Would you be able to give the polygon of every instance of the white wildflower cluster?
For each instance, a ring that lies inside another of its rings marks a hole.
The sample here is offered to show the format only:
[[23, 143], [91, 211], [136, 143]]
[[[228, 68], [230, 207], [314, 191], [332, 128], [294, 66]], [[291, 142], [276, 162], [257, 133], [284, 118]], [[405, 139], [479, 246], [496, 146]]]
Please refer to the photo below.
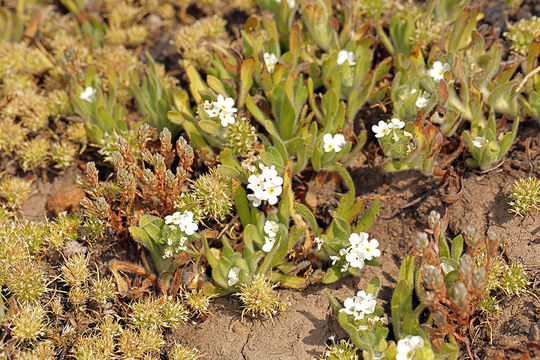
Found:
[[84, 91], [79, 95], [79, 98], [83, 100], [88, 102], [92, 102], [94, 100], [97, 93], [97, 91], [95, 88], [91, 87], [86, 87]]
[[[187, 245], [188, 239], [185, 235], [193, 235], [198, 228], [198, 226], [193, 219], [193, 213], [190, 211], [184, 211], [183, 213], [177, 212], [174, 213], [165, 217], [165, 222], [173, 232], [169, 236], [166, 241], [167, 246], [164, 250], [163, 258], [170, 258], [177, 254], [181, 254], [182, 252], [187, 251]], [[181, 234], [178, 233], [180, 230]]]
[[433, 78], [434, 81], [438, 82], [444, 79], [444, 73], [451, 71], [450, 66], [448, 63], [443, 63], [439, 61], [437, 61], [433, 63], [432, 67], [428, 72], [429, 76]]
[[378, 248], [379, 242], [375, 239], [369, 240], [369, 234], [362, 232], [360, 234], [352, 233], [349, 237], [349, 246], [340, 250], [339, 252], [339, 256], [329, 256], [332, 260], [332, 265], [344, 258], [345, 262], [341, 269], [342, 272], [348, 271], [349, 267], [361, 269], [364, 267], [364, 262], [380, 256], [381, 252]]
[[176, 212], [171, 215], [167, 215], [165, 218], [165, 223], [171, 227], [174, 228], [178, 227], [181, 231], [187, 235], [193, 235], [198, 228], [198, 225], [194, 222], [193, 218], [194, 214], [190, 211], [185, 211], [182, 213]]
[[355, 321], [363, 320], [365, 316], [371, 314], [375, 311], [376, 303], [375, 297], [371, 294], [367, 294], [362, 290], [357, 292], [357, 295], [350, 298], [345, 299], [344, 304], [344, 308], [340, 309], [340, 311], [353, 316]]
[[237, 267], [232, 267], [234, 268], [231, 268], [228, 274], [228, 280], [227, 282], [229, 286], [233, 286], [238, 283], [239, 279], [238, 276], [241, 269]]
[[392, 133], [392, 138], [395, 142], [399, 140], [401, 134], [406, 137], [410, 139], [413, 137], [412, 134], [404, 130], [402, 130], [405, 126], [405, 122], [404, 122], [397, 118], [392, 118], [388, 123], [384, 121], [379, 121], [378, 125], [373, 125], [372, 130], [377, 138], [383, 138]]
[[217, 101], [212, 102], [210, 103], [207, 99], [204, 104], [203, 107], [209, 117], [214, 118], [219, 118], [222, 126], [226, 127], [230, 124], [235, 123], [235, 114], [237, 110], [234, 106], [234, 101], [231, 97], [223, 98], [225, 97], [219, 93]]
[[258, 164], [261, 170], [261, 174], [253, 174], [249, 176], [247, 188], [253, 191], [253, 194], [248, 194], [247, 197], [253, 204], [253, 206], [258, 207], [262, 201], [267, 201], [271, 205], [275, 205], [278, 201], [278, 197], [282, 191], [283, 178], [278, 175], [274, 165], [268, 167], [262, 164]]
[[170, 237], [167, 240], [167, 244], [168, 246], [164, 249], [164, 253], [163, 257], [164, 259], [168, 258], [172, 258], [175, 254], [180, 254], [187, 250], [187, 237], [183, 236], [182, 236], [178, 238], [174, 238]]
[[265, 243], [262, 247], [263, 252], [270, 252], [272, 249], [276, 241], [277, 235], [279, 231], [279, 224], [274, 221], [268, 220], [266, 220], [265, 223], [264, 227], [265, 237]]
[[265, 52], [263, 58], [264, 56], [264, 61], [269, 73], [273, 73], [275, 66], [278, 62], [279, 60], [277, 56], [273, 53], [267, 53]]
[[338, 53], [337, 62], [338, 65], [342, 65], [346, 62], [348, 62], [350, 66], [352, 66], [356, 65], [355, 56], [354, 52], [344, 50], [340, 50]]
[[329, 152], [333, 151], [336, 152], [340, 152], [346, 143], [345, 137], [341, 134], [337, 134], [333, 136], [328, 133], [323, 136], [323, 148], [325, 152]]
[[417, 350], [424, 347], [424, 340], [419, 336], [407, 335], [406, 338], [399, 340], [397, 344], [397, 351], [396, 360], [408, 360], [413, 359], [415, 355]]

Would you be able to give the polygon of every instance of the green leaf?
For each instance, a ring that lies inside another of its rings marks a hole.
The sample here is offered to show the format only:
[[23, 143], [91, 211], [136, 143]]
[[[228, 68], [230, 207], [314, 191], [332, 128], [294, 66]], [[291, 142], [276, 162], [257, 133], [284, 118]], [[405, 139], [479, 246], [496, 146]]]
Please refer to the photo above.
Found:
[[199, 127], [204, 131], [209, 134], [210, 134], [214, 135], [222, 130], [221, 126], [216, 121], [208, 120], [200, 120], [198, 123]]
[[205, 251], [205, 255], [208, 262], [212, 268], [212, 269], [216, 269], [219, 265], [219, 260], [213, 253], [210, 248], [205, 234], [203, 232], [202, 239], [203, 244]]
[[251, 220], [251, 216], [250, 211], [249, 204], [246, 193], [243, 187], [241, 182], [238, 181], [234, 181], [233, 186], [233, 196], [235, 201], [235, 205], [241, 220], [242, 224], [244, 228], [250, 224]]
[[305, 205], [299, 203], [295, 203], [294, 206], [295, 211], [299, 213], [307, 222], [310, 226], [316, 236], [321, 236], [321, 233], [318, 225], [314, 215], [313, 214]]
[[370, 281], [367, 286], [366, 291], [367, 294], [372, 294], [375, 298], [377, 295], [378, 291], [380, 287], [380, 279], [377, 277], [373, 277]]
[[250, 57], [250, 58], [245, 59], [243, 63], [241, 68], [240, 81], [240, 91], [237, 103], [238, 103], [238, 108], [242, 109], [246, 100], [247, 95], [249, 91], [252, 86], [253, 80], [253, 74], [255, 66], [255, 62], [254, 58]]
[[343, 275], [343, 273], [335, 266], [328, 269], [325, 276], [322, 281], [325, 284], [329, 284], [334, 282], [340, 279]]
[[462, 235], [458, 235], [453, 239], [451, 249], [451, 256], [456, 262], [460, 260], [459, 259], [463, 250], [463, 246], [464, 242]]
[[291, 166], [292, 161], [290, 159], [286, 165], [285, 172], [283, 176], [283, 184], [282, 188], [283, 190], [282, 197], [279, 204], [278, 209], [278, 214], [279, 222], [283, 224], [289, 224], [290, 217], [294, 212], [294, 194], [292, 191]]
[[283, 286], [295, 289], [302, 289], [306, 287], [307, 283], [307, 279], [294, 276], [286, 275], [276, 272], [271, 272], [270, 277], [271, 281], [280, 283], [281, 286]]
[[189, 87], [193, 97], [198, 105], [204, 102], [200, 94], [201, 91], [207, 91], [207, 86], [203, 81], [200, 75], [196, 69], [188, 60], [184, 59], [183, 64], [186, 70], [186, 73], [190, 82]]
[[400, 268], [398, 279], [398, 283], [399, 282], [403, 281], [410, 289], [414, 286], [414, 275], [415, 267], [414, 263], [415, 257], [411, 254], [404, 259]]
[[379, 212], [380, 206], [380, 197], [377, 197], [371, 205], [364, 213], [361, 218], [358, 222], [354, 230], [355, 233], [366, 232], [372, 225], [376, 217]]

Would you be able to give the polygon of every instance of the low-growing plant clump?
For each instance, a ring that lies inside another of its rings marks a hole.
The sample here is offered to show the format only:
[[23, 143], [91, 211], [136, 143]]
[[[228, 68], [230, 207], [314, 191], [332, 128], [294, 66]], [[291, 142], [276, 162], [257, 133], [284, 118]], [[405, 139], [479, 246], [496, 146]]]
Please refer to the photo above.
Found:
[[[413, 239], [396, 239], [376, 231], [374, 224], [389, 220], [378, 213], [392, 201], [382, 189], [377, 196], [360, 196], [356, 171], [359, 163], [378, 164], [385, 173], [421, 173], [446, 204], [463, 196], [463, 179], [505, 169], [509, 174], [518, 167], [509, 152], [524, 150], [528, 177], [521, 177], [507, 194], [505, 211], [524, 218], [537, 216], [540, 198], [539, 167], [534, 161], [540, 115], [539, 19], [535, 16], [506, 23], [502, 38], [496, 38], [484, 4], [466, 0], [393, 1], [371, 0], [335, 1], [326, 0], [172, 1], [109, 0], [16, 1], [0, 2], [0, 271], [0, 359], [201, 359], [210, 355], [186, 342], [180, 333], [194, 323], [203, 324], [221, 304], [218, 298], [232, 294], [241, 321], [272, 321], [289, 316], [291, 303], [279, 288], [302, 291], [314, 284], [332, 284], [350, 276], [362, 279], [366, 267], [386, 267], [385, 252], [399, 242], [408, 244], [409, 254], [400, 261], [399, 276], [383, 293], [379, 276], [342, 302], [328, 292], [332, 312], [349, 339], [332, 339], [318, 359], [476, 359], [474, 321], [480, 317], [490, 327], [505, 300], [525, 294], [536, 296], [527, 266], [507, 259], [504, 238], [487, 228], [484, 232], [470, 226], [451, 236], [448, 224], [453, 214], [430, 211], [426, 228]], [[51, 178], [60, 178], [71, 172], [79, 174], [80, 199], [45, 221], [25, 219], [25, 203]], [[522, 2], [505, 0], [507, 15], [515, 19]], [[405, 211], [431, 194], [425, 193], [397, 211]], [[525, 142], [518, 138], [524, 128], [534, 135]], [[317, 197], [313, 192], [326, 186], [335, 190]]]

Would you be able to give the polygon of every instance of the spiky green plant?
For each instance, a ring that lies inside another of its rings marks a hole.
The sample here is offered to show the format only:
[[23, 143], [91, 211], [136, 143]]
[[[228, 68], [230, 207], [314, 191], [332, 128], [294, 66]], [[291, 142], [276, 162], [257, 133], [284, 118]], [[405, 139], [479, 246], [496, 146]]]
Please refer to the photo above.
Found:
[[218, 171], [212, 169], [207, 173], [200, 176], [191, 183], [191, 191], [190, 196], [194, 199], [197, 204], [196, 208], [194, 212], [203, 218], [207, 218], [216, 221], [221, 221], [231, 213], [233, 201], [231, 180], [224, 176]]
[[29, 303], [25, 304], [22, 304], [13, 318], [11, 326], [12, 330], [11, 334], [18, 340], [22, 342], [27, 341], [35, 340], [44, 335], [47, 325], [47, 321], [46, 312], [40, 304], [34, 304]]
[[201, 358], [197, 349], [198, 348], [190, 348], [186, 346], [175, 343], [171, 350], [170, 350], [168, 354], [170, 360], [196, 360]]
[[5, 205], [8, 209], [15, 210], [19, 209], [26, 201], [29, 197], [31, 193], [31, 187], [32, 181], [26, 180], [22, 178], [16, 177], [6, 177], [0, 184], [0, 197], [5, 198]]
[[259, 316], [272, 318], [281, 312], [285, 311], [289, 307], [290, 303], [286, 301], [281, 300], [279, 294], [276, 294], [275, 289], [279, 284], [274, 284], [263, 274], [256, 274], [252, 279], [250, 283], [246, 285], [240, 285], [240, 290], [238, 294], [243, 306], [242, 315], [243, 316], [247, 314], [253, 317]]
[[533, 209], [540, 210], [539, 206], [540, 204], [540, 180], [532, 177], [525, 179], [520, 179], [515, 182], [513, 188], [511, 195], [512, 201], [509, 202], [510, 207], [509, 211], [518, 215], [521, 216], [525, 213]]

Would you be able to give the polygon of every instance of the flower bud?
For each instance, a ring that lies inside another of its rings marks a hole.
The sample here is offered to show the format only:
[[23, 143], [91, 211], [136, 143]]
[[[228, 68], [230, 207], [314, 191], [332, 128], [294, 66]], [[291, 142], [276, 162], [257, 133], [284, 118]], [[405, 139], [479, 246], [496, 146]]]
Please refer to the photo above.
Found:
[[473, 273], [473, 284], [475, 288], [481, 291], [483, 290], [485, 284], [486, 278], [486, 270], [483, 266], [479, 268], [475, 269]]
[[428, 234], [424, 232], [418, 232], [416, 238], [415, 243], [418, 250], [422, 250], [422, 251], [427, 247], [429, 243]]
[[455, 284], [454, 289], [454, 294], [453, 298], [454, 302], [459, 306], [462, 306], [466, 297], [468, 293], [466, 286], [463, 282], [460, 281]]
[[441, 217], [440, 213], [434, 210], [432, 210], [429, 215], [428, 220], [428, 222], [429, 228], [433, 230], [439, 224]]
[[432, 289], [437, 289], [438, 287], [442, 285], [443, 280], [443, 276], [440, 269], [434, 266], [430, 265], [423, 265], [421, 268], [421, 273], [423, 278], [426, 283], [427, 286]]
[[434, 313], [433, 318], [433, 322], [437, 327], [442, 328], [447, 324], [446, 316], [440, 311], [438, 310]]
[[430, 291], [426, 291], [425, 295], [424, 302], [427, 306], [434, 306], [436, 303], [436, 297], [435, 293]]
[[501, 240], [500, 235], [497, 233], [493, 231], [489, 231], [488, 234], [488, 238], [490, 242], [489, 247], [490, 249], [494, 251], [499, 247]]
[[465, 254], [461, 257], [459, 265], [459, 272], [464, 278], [469, 279], [471, 275], [474, 263], [474, 262], [471, 256], [467, 254]]
[[474, 248], [477, 246], [478, 242], [478, 234], [474, 226], [467, 226], [463, 234], [464, 235], [464, 239], [466, 243], [469, 247]]

